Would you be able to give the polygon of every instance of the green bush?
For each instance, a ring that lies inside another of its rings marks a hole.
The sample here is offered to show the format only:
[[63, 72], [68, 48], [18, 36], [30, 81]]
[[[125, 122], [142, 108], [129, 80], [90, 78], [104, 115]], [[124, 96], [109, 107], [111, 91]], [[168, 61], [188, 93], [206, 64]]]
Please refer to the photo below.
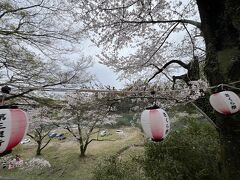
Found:
[[137, 157], [131, 158], [128, 160], [121, 160], [121, 158], [114, 156], [110, 156], [112, 157], [109, 157], [100, 162], [96, 167], [94, 171], [94, 179], [97, 180], [136, 180], [136, 179], [140, 180], [144, 179], [143, 171], [141, 167], [141, 163], [138, 162]]
[[218, 168], [218, 162], [217, 157], [218, 155], [219, 145], [216, 131], [208, 124], [203, 122], [198, 122], [187, 118], [184, 128], [179, 129], [174, 131], [170, 133], [169, 137], [163, 141], [159, 143], [150, 142], [146, 143], [145, 149], [145, 153], [144, 168], [147, 176], [151, 179], [165, 179], [169, 180], [174, 179], [178, 180], [197, 179], [219, 179]]

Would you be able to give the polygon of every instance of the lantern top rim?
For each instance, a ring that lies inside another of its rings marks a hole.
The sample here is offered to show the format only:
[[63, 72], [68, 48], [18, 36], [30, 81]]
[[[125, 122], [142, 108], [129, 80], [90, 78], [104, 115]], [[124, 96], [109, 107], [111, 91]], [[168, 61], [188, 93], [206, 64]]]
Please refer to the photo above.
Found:
[[14, 105], [0, 105], [0, 109], [18, 109], [18, 106]]
[[160, 107], [155, 104], [156, 105], [150, 106], [152, 107], [147, 107], [146, 110], [159, 109]]

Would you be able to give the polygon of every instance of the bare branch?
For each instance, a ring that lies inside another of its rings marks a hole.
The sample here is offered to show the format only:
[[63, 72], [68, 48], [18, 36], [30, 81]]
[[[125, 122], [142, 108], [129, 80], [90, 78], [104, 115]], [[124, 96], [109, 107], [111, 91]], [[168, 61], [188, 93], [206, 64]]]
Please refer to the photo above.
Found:
[[[161, 73], [165, 75], [165, 78], [166, 76], [168, 80], [172, 82], [174, 81], [166, 74], [166, 73], [162, 71]], [[155, 67], [159, 72], [160, 70], [160, 68], [154, 64], [149, 64]], [[157, 74], [153, 77], [154, 78]]]
[[49, 144], [52, 139], [50, 137], [49, 140], [45, 143], [46, 144], [39, 149], [42, 150]]
[[30, 138], [35, 139], [34, 136], [29, 133], [27, 133], [27, 136], [32, 137]]
[[11, 96], [6, 97], [5, 100], [8, 100], [13, 99], [19, 97], [21, 97], [33, 91], [39, 90], [43, 88], [55, 86], [64, 84], [68, 82], [74, 78], [77, 74], [75, 73], [74, 75], [66, 80], [59, 82], [51, 84], [47, 84], [37, 88], [31, 88], [25, 91], [18, 94], [11, 94]]
[[197, 28], [201, 29], [201, 23], [196, 21], [184, 19], [174, 20], [153, 20], [149, 21], [145, 20], [139, 21], [132, 21], [121, 19], [122, 24], [123, 23], [136, 24], [152, 24], [167, 23], [185, 23], [190, 24], [197, 27]]
[[168, 34], [166, 36], [160, 45], [150, 57], [142, 66], [146, 65], [149, 61], [150, 63], [150, 61], [153, 57], [160, 49], [164, 44], [170, 35], [177, 26], [179, 23], [177, 23], [175, 24], [166, 30], [164, 34], [163, 33], [162, 38], [165, 34], [166, 33]]
[[66, 128], [68, 131], [69, 132], [78, 140], [79, 140], [79, 136], [78, 138], [77, 135], [67, 126]]
[[158, 71], [147, 81], [149, 82], [154, 78], [165, 69], [171, 64], [176, 63], [183, 67], [183, 68], [188, 69], [189, 69], [189, 65], [184, 63], [185, 62], [183, 62], [179, 60], [172, 60], [168, 62], [161, 68], [161, 69], [156, 66], [157, 65], [151, 64], [152, 65], [158, 69]]
[[192, 37], [185, 24], [183, 23], [182, 23], [184, 27], [188, 34], [192, 44], [192, 52], [193, 58], [195, 56], [194, 52], [195, 48], [194, 42]]
[[45, 0], [43, 0], [38, 4], [36, 4], [31, 6], [23, 7], [11, 10], [8, 10], [4, 12], [0, 15], [0, 19], [1, 18], [5, 15], [10, 13], [14, 13], [20, 11], [30, 9], [32, 8], [41, 6], [44, 1]]

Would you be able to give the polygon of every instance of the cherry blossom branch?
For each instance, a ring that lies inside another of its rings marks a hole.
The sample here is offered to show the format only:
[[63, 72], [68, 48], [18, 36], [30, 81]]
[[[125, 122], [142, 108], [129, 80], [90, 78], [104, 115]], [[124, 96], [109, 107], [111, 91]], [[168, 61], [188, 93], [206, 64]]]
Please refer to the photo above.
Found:
[[105, 11], [110, 11], [114, 10], [125, 9], [130, 7], [139, 1], [140, 0], [135, 0], [137, 1], [134, 1], [130, 4], [122, 6], [115, 7], [111, 8], [100, 8], [102, 7], [98, 8]]
[[175, 24], [168, 29], [163, 33], [162, 38], [165, 34], [166, 33], [168, 34], [166, 36], [160, 45], [154, 52], [150, 57], [142, 66], [146, 65], [149, 61], [150, 63], [150, 61], [153, 57], [160, 49], [164, 44], [170, 35], [173, 31], [178, 25], [180, 23], [177, 23]]

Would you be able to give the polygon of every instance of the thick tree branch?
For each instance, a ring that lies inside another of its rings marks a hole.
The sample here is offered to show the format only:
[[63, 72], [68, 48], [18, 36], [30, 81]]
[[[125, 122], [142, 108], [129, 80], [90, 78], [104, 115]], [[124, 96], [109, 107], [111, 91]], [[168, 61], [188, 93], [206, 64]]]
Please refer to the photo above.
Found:
[[42, 136], [42, 140], [43, 139], [52, 131], [50, 129], [47, 133]]
[[42, 89], [48, 87], [55, 86], [67, 83], [68, 82], [73, 79], [76, 75], [78, 73], [75, 73], [75, 74], [71, 76], [71, 77], [66, 80], [59, 82], [51, 84], [47, 84], [40, 87], [35, 88], [31, 88], [21, 93], [17, 94], [12, 94], [11, 96], [7, 97], [5, 97], [5, 100], [8, 100], [13, 99], [19, 97], [21, 97], [33, 91]]
[[[166, 76], [168, 80], [172, 82], [174, 81], [166, 74], [166, 73], [162, 71], [161, 73], [165, 75], [165, 78]], [[160, 68], [154, 64], [149, 64], [155, 67], [159, 72]], [[153, 77], [154, 78], [157, 74]]]
[[149, 20], [135, 21], [130, 21], [122, 19], [121, 18], [121, 22], [123, 23], [142, 24], [151, 24], [166, 23], [183, 23], [190, 24], [197, 27], [197, 28], [201, 29], [201, 23], [196, 21], [184, 19], [174, 20], [155, 20], [147, 21]]
[[149, 82], [153, 79], [160, 73], [165, 69], [171, 64], [176, 63], [183, 67], [183, 68], [188, 69], [189, 69], [189, 68], [188, 64], [186, 64], [183, 62], [179, 60], [172, 60], [168, 62], [161, 68], [161, 69], [156, 66], [157, 65], [151, 64], [152, 65], [158, 69], [158, 71], [147, 81]]
[[52, 139], [50, 137], [49, 139], [44, 146], [39, 149], [42, 150], [49, 144]]
[[42, 129], [41, 127], [39, 131], [39, 129], [35, 129], [35, 131], [37, 132], [40, 142], [42, 140], [41, 131], [42, 133]]
[[27, 133], [27, 137], [28, 136], [35, 140], [34, 136], [29, 133]]
[[66, 128], [68, 131], [69, 132], [78, 140], [79, 140], [79, 136], [78, 138], [75, 133], [67, 126]]

